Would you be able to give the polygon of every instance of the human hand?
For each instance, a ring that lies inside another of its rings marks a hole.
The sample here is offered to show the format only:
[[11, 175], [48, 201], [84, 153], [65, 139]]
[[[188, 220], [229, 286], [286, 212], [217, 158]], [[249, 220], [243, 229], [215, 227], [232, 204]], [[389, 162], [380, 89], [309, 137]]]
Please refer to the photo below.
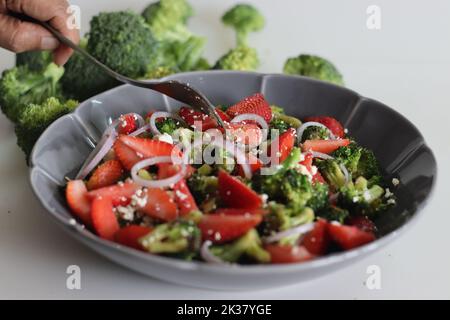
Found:
[[65, 36], [75, 43], [79, 43], [79, 30], [68, 28], [67, 23], [70, 16], [67, 10], [69, 3], [65, 0], [0, 0], [0, 46], [16, 53], [35, 50], [52, 50], [54, 54], [54, 61], [59, 65], [65, 64], [72, 54], [73, 50], [62, 44], [48, 31], [39, 25], [28, 22], [21, 21], [9, 15], [8, 12], [14, 12], [24, 14], [39, 20], [48, 22]]

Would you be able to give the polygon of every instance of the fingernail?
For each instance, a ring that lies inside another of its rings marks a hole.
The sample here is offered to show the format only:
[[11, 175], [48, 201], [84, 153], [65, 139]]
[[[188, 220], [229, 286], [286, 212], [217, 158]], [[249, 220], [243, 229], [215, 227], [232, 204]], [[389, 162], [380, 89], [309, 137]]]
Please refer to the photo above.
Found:
[[59, 45], [59, 42], [56, 38], [52, 37], [43, 37], [41, 40], [41, 49], [44, 50], [52, 50], [56, 49]]

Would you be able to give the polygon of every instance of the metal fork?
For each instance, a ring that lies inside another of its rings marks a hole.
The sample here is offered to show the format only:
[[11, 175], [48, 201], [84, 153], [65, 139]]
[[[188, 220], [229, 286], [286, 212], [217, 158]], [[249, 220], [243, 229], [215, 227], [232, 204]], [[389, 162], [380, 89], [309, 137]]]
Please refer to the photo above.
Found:
[[163, 81], [142, 81], [129, 78], [116, 72], [95, 58], [79, 46], [75, 44], [46, 22], [40, 21], [28, 16], [11, 12], [8, 14], [23, 21], [31, 22], [42, 26], [55, 36], [60, 42], [76, 51], [84, 57], [101, 68], [106, 74], [123, 83], [156, 91], [188, 105], [194, 108], [195, 110], [200, 111], [212, 117], [217, 121], [218, 125], [224, 128], [225, 126], [222, 120], [216, 111], [214, 105], [201, 93], [191, 88], [188, 84], [173, 80]]

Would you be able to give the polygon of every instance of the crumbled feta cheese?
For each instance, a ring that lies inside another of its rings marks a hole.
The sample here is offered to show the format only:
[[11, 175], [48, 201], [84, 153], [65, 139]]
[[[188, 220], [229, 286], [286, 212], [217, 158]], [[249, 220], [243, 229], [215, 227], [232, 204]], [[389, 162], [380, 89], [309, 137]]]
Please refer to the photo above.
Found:
[[173, 144], [173, 141], [172, 136], [166, 133], [164, 133], [160, 135], [157, 135], [157, 140], [169, 143], [169, 144]]
[[120, 218], [124, 219], [122, 220], [132, 221], [134, 218], [134, 208], [131, 206], [119, 206], [115, 208]]
[[313, 176], [317, 174], [318, 170], [317, 166], [312, 165], [314, 166], [311, 167], [311, 173]]
[[268, 195], [266, 194], [261, 194], [261, 198], [264, 203], [266, 203], [268, 199]]
[[363, 196], [366, 201], [370, 201], [372, 197], [371, 196], [371, 195], [369, 191], [365, 191], [363, 195]]
[[392, 198], [390, 199], [388, 199], [387, 203], [390, 204], [396, 204], [396, 200]]
[[385, 192], [385, 196], [386, 198], [390, 198], [393, 194], [388, 187], [387, 189], [386, 187]]
[[357, 203], [359, 199], [356, 195], [355, 197], [352, 198], [352, 201], [355, 203]]
[[180, 191], [178, 190], [176, 190], [175, 193], [177, 197], [181, 200], [184, 200], [188, 198], [188, 196]]
[[346, 134], [349, 132], [347, 128], [345, 128], [344, 131], [345, 135]]
[[394, 186], [398, 186], [400, 182], [399, 179], [395, 178], [393, 178], [392, 181], [392, 183]]
[[312, 176], [310, 172], [307, 168], [307, 167], [303, 165], [299, 165], [299, 172], [304, 175], [308, 177], [307, 178], [311, 181], [312, 180]]
[[131, 198], [131, 204], [132, 206], [136, 206], [142, 208], [146, 206], [147, 202], [147, 196], [141, 197], [143, 196], [138, 196], [137, 194], [133, 194]]
[[305, 159], [305, 154], [303, 153], [301, 153], [300, 158], [300, 162], [304, 161]]

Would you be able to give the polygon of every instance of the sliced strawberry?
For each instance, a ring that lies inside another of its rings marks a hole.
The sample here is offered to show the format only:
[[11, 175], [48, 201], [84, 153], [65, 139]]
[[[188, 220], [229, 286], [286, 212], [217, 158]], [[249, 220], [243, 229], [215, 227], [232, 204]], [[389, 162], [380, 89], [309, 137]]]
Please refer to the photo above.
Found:
[[258, 115], [264, 118], [264, 119], [268, 124], [272, 118], [272, 112], [269, 104], [261, 93], [254, 94], [256, 95], [248, 97], [234, 105], [228, 108], [226, 112], [232, 118], [233, 118], [241, 114], [249, 113]]
[[115, 233], [114, 238], [116, 242], [129, 247], [139, 250], [145, 251], [144, 249], [138, 241], [138, 239], [148, 234], [152, 231], [152, 228], [143, 226], [134, 225], [130, 225], [119, 230]]
[[279, 245], [275, 245], [266, 245], [265, 248], [271, 255], [271, 262], [275, 264], [290, 263], [297, 263], [307, 261], [313, 259], [314, 255], [309, 252], [305, 247], [301, 246]]
[[175, 220], [178, 216], [178, 212], [177, 207], [173, 199], [169, 196], [168, 192], [162, 189], [158, 188], [148, 188], [145, 197], [146, 197], [145, 206], [139, 208], [140, 211], [151, 217], [165, 221], [170, 221]]
[[312, 180], [313, 183], [326, 183], [325, 179], [323, 177], [319, 171], [317, 171], [316, 174], [313, 175]]
[[[204, 131], [217, 127], [217, 124], [215, 120], [209, 116], [201, 112], [196, 111], [188, 107], [182, 107], [179, 111], [180, 117], [190, 126], [192, 126], [199, 130]], [[216, 112], [218, 113], [222, 120], [227, 122], [231, 120], [228, 115], [218, 108], [216, 108]], [[199, 123], [202, 127], [200, 129]]]
[[262, 200], [260, 196], [254, 191], [236, 178], [232, 176], [223, 170], [220, 170], [218, 176], [218, 184], [219, 194], [221, 198], [226, 205], [230, 207], [237, 208], [254, 209], [262, 207]]
[[234, 215], [264, 215], [268, 213], [268, 210], [260, 208], [256, 209], [246, 209], [228, 208], [220, 208], [215, 211], [215, 214]]
[[202, 233], [202, 239], [206, 240], [210, 240], [215, 243], [222, 243], [236, 239], [243, 235], [251, 229], [258, 225], [262, 220], [262, 215], [236, 215], [214, 214], [208, 214], [203, 216], [198, 226]]
[[294, 146], [296, 137], [296, 131], [294, 128], [290, 128], [285, 132], [278, 137], [278, 141], [272, 141], [270, 148], [270, 153], [272, 157], [272, 152], [274, 151], [276, 152], [276, 156], [278, 160], [278, 163], [281, 163], [288, 157], [292, 150]]
[[107, 198], [111, 199], [114, 206], [121, 205], [127, 205], [132, 197], [140, 187], [140, 186], [132, 182], [119, 183], [118, 184], [90, 191], [86, 194], [89, 199], [94, 199], [99, 197], [103, 198]]
[[329, 154], [336, 150], [340, 147], [346, 146], [350, 143], [350, 139], [338, 139], [336, 140], [308, 140], [304, 141], [303, 146], [303, 150], [308, 151], [314, 151]]
[[[304, 160], [299, 163], [304, 166], [305, 166], [308, 171], [312, 173], [313, 173], [313, 158], [312, 154], [308, 152], [309, 153], [304, 153]], [[319, 171], [315, 171], [317, 172], [312, 176], [312, 182], [315, 183], [325, 183], [325, 180]]]
[[108, 160], [96, 168], [94, 172], [91, 176], [87, 183], [88, 190], [92, 190], [112, 185], [119, 181], [123, 174], [123, 169], [121, 163], [117, 160]]
[[343, 127], [341, 123], [339, 121], [332, 117], [324, 116], [319, 116], [315, 117], [309, 117], [305, 118], [305, 121], [310, 122], [316, 122], [320, 123], [324, 125], [336, 136], [340, 138], [342, 138], [345, 136], [345, 132]]
[[113, 210], [113, 204], [111, 198], [106, 198], [98, 197], [93, 200], [91, 210], [92, 223], [94, 228], [96, 232], [101, 238], [109, 240], [113, 240], [115, 233], [120, 229], [117, 219]]
[[302, 241], [302, 245], [311, 253], [315, 255], [321, 255], [325, 254], [328, 248], [330, 240], [328, 233], [328, 222], [323, 219], [319, 219], [315, 224], [313, 230], [306, 234]]
[[263, 137], [262, 130], [256, 124], [250, 123], [239, 123], [229, 123], [226, 129], [227, 131], [227, 137], [234, 142], [247, 145], [254, 146], [258, 146], [261, 142]]
[[359, 215], [357, 216], [353, 216], [347, 219], [346, 223], [347, 223], [352, 226], [354, 226], [363, 231], [370, 232], [374, 232], [376, 231], [376, 227], [374, 223], [367, 217], [365, 216]]
[[137, 125], [135, 116], [132, 114], [126, 114], [121, 116], [120, 115], [118, 128], [119, 134], [122, 134], [127, 135], [133, 132], [137, 129]]
[[[179, 165], [176, 165], [168, 163], [161, 163], [157, 165], [158, 167], [158, 179], [162, 179], [170, 177], [178, 173], [181, 168]], [[195, 168], [190, 165], [187, 165], [185, 178], [189, 178], [195, 172]]]
[[84, 223], [91, 226], [91, 214], [90, 216], [91, 208], [91, 204], [90, 200], [87, 196], [87, 189], [85, 183], [81, 180], [72, 180], [68, 182], [66, 189], [66, 200], [72, 212]]
[[131, 170], [134, 164], [144, 159], [159, 156], [171, 156], [173, 151], [173, 155], [179, 155], [180, 153], [173, 145], [162, 141], [123, 135], [119, 137], [115, 144], [114, 149], [118, 159], [127, 170]]
[[342, 225], [336, 222], [328, 223], [328, 231], [332, 239], [342, 248], [346, 250], [352, 249], [360, 246], [366, 244], [375, 240], [375, 235], [371, 232], [366, 232], [359, 229], [359, 227]]

